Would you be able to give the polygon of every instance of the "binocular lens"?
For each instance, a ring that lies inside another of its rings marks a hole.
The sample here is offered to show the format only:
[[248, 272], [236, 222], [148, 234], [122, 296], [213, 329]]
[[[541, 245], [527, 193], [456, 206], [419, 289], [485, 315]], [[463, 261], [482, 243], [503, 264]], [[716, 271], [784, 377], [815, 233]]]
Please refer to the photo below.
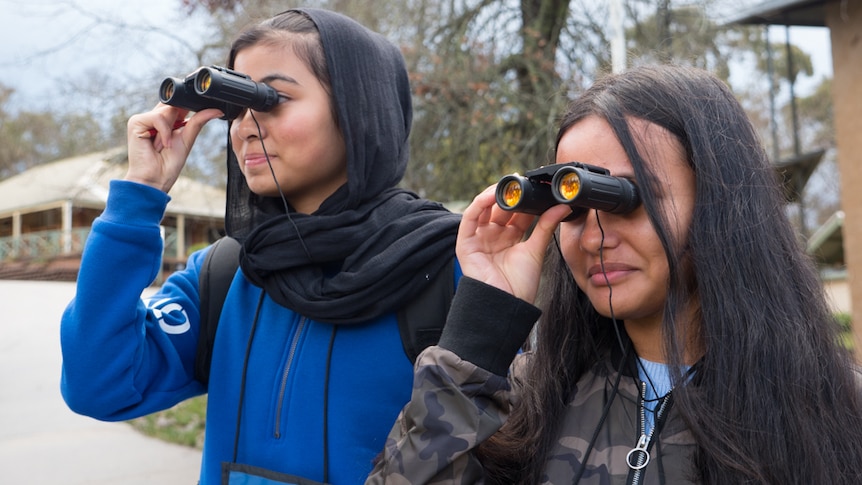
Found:
[[196, 91], [200, 93], [206, 93], [211, 86], [212, 82], [212, 78], [209, 71], [204, 70], [200, 72], [199, 76], [197, 76], [196, 81], [197, 82]]
[[162, 87], [162, 93], [161, 98], [167, 100], [173, 98], [175, 92], [173, 83], [164, 83]]
[[560, 177], [557, 183], [557, 193], [566, 201], [571, 201], [577, 198], [580, 191], [581, 185], [580, 177], [577, 172], [572, 171]]
[[521, 200], [523, 196], [523, 189], [520, 182], [516, 180], [512, 180], [505, 184], [502, 193], [502, 202], [508, 207], [515, 207]]

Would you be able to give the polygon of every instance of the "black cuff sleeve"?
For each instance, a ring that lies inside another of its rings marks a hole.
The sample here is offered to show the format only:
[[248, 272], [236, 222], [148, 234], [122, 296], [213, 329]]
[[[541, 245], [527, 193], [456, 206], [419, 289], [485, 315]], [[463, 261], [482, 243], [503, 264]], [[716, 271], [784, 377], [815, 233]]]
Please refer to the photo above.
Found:
[[453, 352], [461, 358], [498, 375], [505, 376], [512, 361], [529, 334], [534, 324], [541, 314], [538, 308], [503, 291], [474, 279], [465, 276], [461, 278], [449, 312], [446, 324], [438, 345]]

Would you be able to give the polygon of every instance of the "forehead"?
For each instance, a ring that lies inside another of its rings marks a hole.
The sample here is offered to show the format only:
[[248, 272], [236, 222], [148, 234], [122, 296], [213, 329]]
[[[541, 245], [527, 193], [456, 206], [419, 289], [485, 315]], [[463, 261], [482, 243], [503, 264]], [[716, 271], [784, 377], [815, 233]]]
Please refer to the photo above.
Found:
[[556, 163], [579, 162], [606, 168], [613, 174], [631, 173], [631, 165], [622, 146], [619, 142], [611, 127], [604, 119], [594, 116], [590, 116], [579, 121], [570, 127], [561, 138], [556, 151]]
[[[627, 153], [608, 122], [597, 116], [589, 116], [572, 125], [561, 138], [556, 150], [556, 163], [575, 161], [594, 165], [608, 169], [612, 175], [623, 176], [633, 176], [633, 169]], [[657, 175], [665, 174], [672, 179], [675, 171], [690, 170], [681, 145], [676, 138], [663, 128], [653, 123], [634, 118], [628, 118], [627, 123], [640, 155], [647, 162], [649, 170]]]
[[234, 70], [250, 75], [253, 79], [258, 80], [268, 75], [279, 73], [288, 74], [293, 78], [314, 77], [310, 69], [302, 59], [297, 55], [293, 46], [286, 42], [277, 43], [269, 42], [261, 42], [238, 51], [234, 63]]

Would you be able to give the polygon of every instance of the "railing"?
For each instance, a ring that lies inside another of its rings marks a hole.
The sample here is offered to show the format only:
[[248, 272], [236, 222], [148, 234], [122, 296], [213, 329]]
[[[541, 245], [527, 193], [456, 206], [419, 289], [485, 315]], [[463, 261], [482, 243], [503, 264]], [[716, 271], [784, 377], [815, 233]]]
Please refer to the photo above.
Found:
[[178, 238], [178, 234], [176, 228], [170, 227], [164, 227], [163, 240], [163, 257], [176, 257], [177, 251]]
[[62, 231], [58, 230], [32, 232], [16, 237], [6, 237], [0, 238], [0, 261], [25, 259], [32, 260], [44, 260], [67, 254], [80, 254], [91, 228], [75, 228], [69, 234], [69, 241], [66, 240]]
[[[46, 260], [65, 255], [78, 255], [82, 253], [84, 244], [90, 231], [89, 227], [72, 229], [69, 240], [65, 240], [63, 231], [57, 230], [32, 232], [16, 237], [0, 237], [0, 261], [29, 260]], [[175, 228], [165, 228], [164, 237], [164, 255], [176, 255], [177, 239], [177, 232]]]

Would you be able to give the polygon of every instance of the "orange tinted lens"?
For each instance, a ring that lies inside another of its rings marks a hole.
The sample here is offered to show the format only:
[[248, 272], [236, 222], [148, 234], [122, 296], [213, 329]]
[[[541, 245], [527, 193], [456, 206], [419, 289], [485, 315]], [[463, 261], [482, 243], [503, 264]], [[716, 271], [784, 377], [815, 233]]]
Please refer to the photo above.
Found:
[[203, 73], [203, 74], [201, 79], [199, 88], [201, 92], [207, 92], [209, 89], [211, 85], [212, 79], [208, 72]]
[[560, 195], [567, 201], [574, 200], [578, 195], [580, 188], [580, 180], [578, 174], [573, 171], [561, 177], [558, 183], [558, 190]]
[[503, 201], [506, 206], [511, 208], [516, 206], [520, 201], [523, 195], [523, 191], [521, 185], [518, 181], [513, 180], [507, 183], [504, 188], [503, 194]]

